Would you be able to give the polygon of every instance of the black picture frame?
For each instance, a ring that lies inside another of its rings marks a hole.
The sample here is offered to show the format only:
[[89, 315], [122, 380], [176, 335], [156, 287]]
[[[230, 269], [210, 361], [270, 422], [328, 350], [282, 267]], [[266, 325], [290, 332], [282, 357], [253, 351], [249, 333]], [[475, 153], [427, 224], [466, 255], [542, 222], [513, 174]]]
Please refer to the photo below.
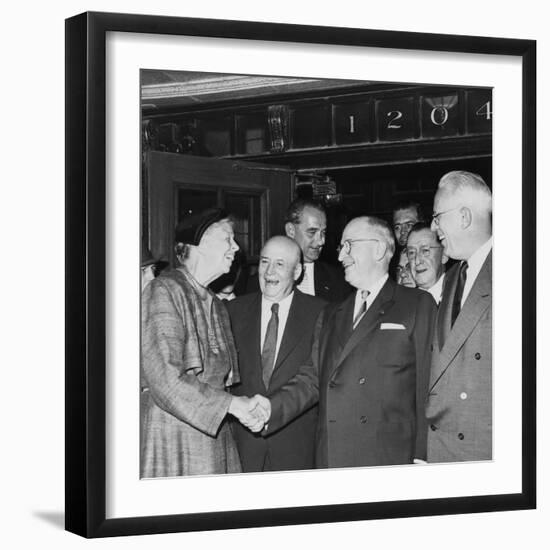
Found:
[[[66, 20], [66, 409], [66, 529], [81, 536], [98, 537], [362, 520], [527, 509], [536, 507], [536, 244], [536, 41], [525, 40], [249, 22], [104, 13], [84, 13]], [[105, 147], [106, 125], [106, 35], [109, 31], [322, 44], [516, 56], [522, 60], [522, 262], [522, 489], [520, 493], [451, 498], [222, 512], [112, 519], [106, 519], [106, 440], [106, 359], [106, 272], [106, 160]]]

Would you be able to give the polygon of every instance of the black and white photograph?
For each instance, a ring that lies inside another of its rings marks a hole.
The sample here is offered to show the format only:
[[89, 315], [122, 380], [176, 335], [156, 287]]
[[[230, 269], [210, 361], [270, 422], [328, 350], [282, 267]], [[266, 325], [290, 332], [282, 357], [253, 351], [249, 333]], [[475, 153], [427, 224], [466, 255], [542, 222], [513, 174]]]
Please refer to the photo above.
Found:
[[548, 538], [550, 486], [544, 465], [550, 460], [550, 380], [548, 335], [550, 205], [550, 35], [543, 2], [500, 3], [469, 0], [446, 5], [434, 0], [379, 2], [299, 2], [135, 0], [31, 2], [3, 5], [2, 60], [2, 330], [1, 546], [6, 549], [103, 550], [305, 550], [364, 549], [539, 550]]
[[141, 257], [140, 478], [292, 471], [489, 461], [493, 458], [492, 262], [493, 172], [493, 90], [487, 87], [163, 70], [140, 70], [141, 133]]
[[462, 34], [444, 34], [330, 26], [310, 25], [118, 13], [82, 13], [66, 20], [66, 335], [66, 530], [88, 538], [170, 533], [334, 524], [428, 516], [485, 514], [498, 511], [531, 510], [536, 507], [536, 295], [535, 289], [536, 44], [534, 40]]

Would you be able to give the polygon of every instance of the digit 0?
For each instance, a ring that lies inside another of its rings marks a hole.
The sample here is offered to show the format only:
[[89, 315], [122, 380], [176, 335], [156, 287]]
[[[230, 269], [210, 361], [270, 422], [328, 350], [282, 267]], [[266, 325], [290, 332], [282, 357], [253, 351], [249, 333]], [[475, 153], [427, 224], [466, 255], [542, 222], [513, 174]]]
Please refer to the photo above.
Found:
[[448, 111], [446, 107], [441, 106], [437, 106], [432, 109], [431, 114], [431, 120], [434, 125], [441, 126], [447, 122], [448, 118]]

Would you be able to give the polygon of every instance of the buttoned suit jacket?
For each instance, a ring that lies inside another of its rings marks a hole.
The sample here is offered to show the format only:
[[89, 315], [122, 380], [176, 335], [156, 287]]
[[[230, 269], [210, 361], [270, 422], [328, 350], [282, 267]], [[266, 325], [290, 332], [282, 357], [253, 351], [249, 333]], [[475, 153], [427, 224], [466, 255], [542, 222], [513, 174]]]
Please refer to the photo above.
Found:
[[[280, 388], [295, 375], [298, 369], [310, 356], [316, 319], [326, 304], [323, 300], [302, 293], [295, 289], [286, 324], [269, 386], [265, 387], [262, 377], [261, 354], [261, 304], [262, 296], [260, 292], [242, 296], [228, 303], [234, 337], [239, 357], [241, 383], [231, 390], [236, 395], [252, 396], [256, 394], [269, 395]], [[244, 472], [309, 469], [314, 467], [315, 440], [318, 412], [318, 407], [314, 402], [296, 418], [282, 429], [275, 433], [263, 434], [254, 434], [237, 422], [233, 423], [234, 433]]]
[[274, 429], [291, 419], [296, 412], [319, 398], [319, 420], [317, 436], [316, 466], [320, 468], [355, 466], [369, 466], [412, 463], [413, 458], [426, 458], [426, 423], [424, 407], [429, 375], [431, 342], [436, 310], [435, 302], [430, 294], [420, 290], [402, 287], [389, 278], [354, 331], [352, 327], [355, 294], [340, 304], [329, 304], [318, 322], [310, 360], [284, 388], [272, 396], [272, 414], [268, 429]]
[[486, 259], [452, 328], [451, 323], [452, 304], [458, 280], [459, 263], [447, 273], [442, 300], [439, 308], [434, 335], [432, 365], [426, 411], [429, 428], [427, 441], [428, 461], [435, 462], [487, 460], [492, 459], [492, 250]]

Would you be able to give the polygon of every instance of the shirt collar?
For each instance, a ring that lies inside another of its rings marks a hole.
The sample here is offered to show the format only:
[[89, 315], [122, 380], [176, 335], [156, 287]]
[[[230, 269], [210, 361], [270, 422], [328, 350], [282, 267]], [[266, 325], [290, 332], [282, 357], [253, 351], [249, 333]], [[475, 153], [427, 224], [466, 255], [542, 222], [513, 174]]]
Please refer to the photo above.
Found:
[[484, 244], [477, 249], [467, 261], [468, 263], [468, 278], [472, 277], [472, 280], [475, 280], [485, 261], [492, 247], [492, 242], [493, 240], [491, 236]]
[[388, 273], [386, 273], [374, 283], [367, 288], [362, 288], [357, 290], [357, 298], [361, 300], [361, 293], [364, 289], [369, 291], [368, 304], [372, 303], [377, 296], [389, 277]]
[[[279, 315], [284, 311], [288, 311], [291, 305], [294, 293], [293, 290], [289, 295], [279, 302], [278, 301], [279, 307]], [[277, 302], [270, 301], [265, 299], [262, 294], [262, 311], [266, 310], [271, 311], [272, 304]]]
[[426, 290], [428, 292], [432, 295], [438, 305], [441, 300], [442, 293], [443, 287], [443, 283], [445, 275], [445, 273], [444, 272], [432, 287]]
[[303, 267], [304, 265], [304, 269], [308, 274], [309, 275], [313, 274], [314, 270], [314, 262], [304, 262]]

